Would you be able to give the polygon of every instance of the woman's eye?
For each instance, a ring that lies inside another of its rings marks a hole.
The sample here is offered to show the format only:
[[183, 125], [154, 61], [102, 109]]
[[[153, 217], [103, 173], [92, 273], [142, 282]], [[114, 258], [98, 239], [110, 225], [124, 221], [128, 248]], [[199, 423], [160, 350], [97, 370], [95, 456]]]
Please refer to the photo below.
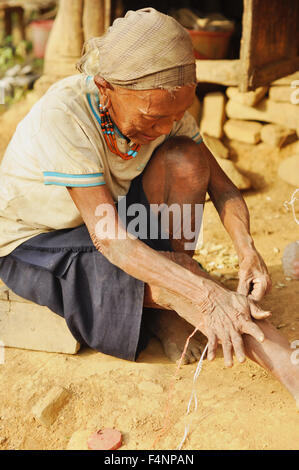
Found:
[[143, 116], [145, 115], [141, 116], [146, 120], [151, 122], [156, 120], [157, 118], [150, 116]]

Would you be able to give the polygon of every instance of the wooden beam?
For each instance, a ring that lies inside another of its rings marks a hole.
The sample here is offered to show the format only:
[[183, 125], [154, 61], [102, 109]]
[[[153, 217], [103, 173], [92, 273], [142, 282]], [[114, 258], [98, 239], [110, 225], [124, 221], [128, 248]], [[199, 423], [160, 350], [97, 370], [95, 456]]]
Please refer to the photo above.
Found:
[[[299, 69], [299, 55], [295, 58], [287, 59], [278, 61], [264, 66], [259, 69], [256, 69], [251, 72], [249, 79], [250, 86], [248, 86], [249, 91], [258, 87], [270, 84], [273, 81], [282, 77], [284, 77], [292, 73], [294, 70]], [[241, 92], [247, 91], [245, 89], [244, 83], [241, 83], [240, 88]]]
[[196, 60], [196, 74], [198, 82], [204, 82], [221, 84], [227, 86], [235, 86], [239, 85], [240, 67], [240, 60]]

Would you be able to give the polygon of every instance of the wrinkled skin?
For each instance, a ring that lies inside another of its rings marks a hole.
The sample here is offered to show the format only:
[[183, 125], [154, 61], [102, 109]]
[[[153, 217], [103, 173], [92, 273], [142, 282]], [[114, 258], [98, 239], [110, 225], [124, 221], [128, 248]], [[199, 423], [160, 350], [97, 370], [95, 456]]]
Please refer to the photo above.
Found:
[[263, 259], [258, 252], [254, 251], [239, 261], [239, 282], [237, 292], [249, 297], [251, 300], [259, 301], [271, 290], [272, 284], [268, 271]]
[[[152, 288], [152, 293], [153, 297], [146, 297], [146, 303], [150, 305], [150, 299], [161, 305], [167, 306], [183, 314], [185, 319], [191, 324], [197, 327], [208, 339], [208, 359], [213, 360], [215, 356], [218, 343], [222, 343], [225, 365], [229, 368], [233, 363], [233, 349], [239, 362], [244, 362], [246, 356], [241, 335], [245, 333], [251, 335], [256, 341], [261, 342], [264, 340], [264, 334], [257, 324], [252, 322], [252, 317], [258, 320], [269, 317], [272, 314], [263, 310], [253, 301], [248, 299], [245, 295], [232, 292], [225, 288], [218, 282], [218, 289], [212, 289], [208, 296], [199, 302], [200, 308], [196, 302], [190, 302], [187, 306], [186, 302], [174, 301], [173, 304], [167, 303], [165, 296], [158, 288]], [[185, 267], [191, 271], [216, 283], [212, 278], [201, 270], [196, 262], [183, 253], [171, 253], [163, 252], [164, 256]]]
[[179, 121], [183, 116], [185, 112], [191, 105], [194, 99], [195, 93], [195, 87], [193, 85], [182, 87], [170, 94], [168, 91], [159, 89], [155, 90], [146, 90], [136, 91], [113, 86], [108, 83], [103, 79], [98, 77], [96, 83], [100, 91], [100, 103], [108, 107], [111, 118], [123, 134], [135, 143], [142, 144], [146, 144], [160, 136], [169, 134], [175, 121]]
[[[118, 217], [110, 191], [106, 185], [84, 188], [68, 188], [69, 193], [82, 216], [95, 246], [112, 263], [129, 274], [145, 283], [145, 306], [159, 310], [158, 315], [152, 315], [150, 322], [162, 341], [166, 351], [173, 351], [173, 344], [177, 344], [177, 350], [181, 350], [181, 340], [176, 342], [176, 331], [180, 330], [177, 337], [187, 336], [191, 325], [198, 327], [207, 338], [209, 343], [208, 358], [213, 360], [218, 342], [222, 345], [226, 365], [231, 367], [233, 351], [240, 362], [244, 362], [245, 354], [275, 374], [297, 399], [299, 392], [299, 372], [290, 366], [289, 355], [290, 349], [286, 340], [264, 320], [271, 314], [260, 309], [254, 302], [259, 300], [270, 290], [271, 282], [265, 264], [256, 249], [250, 233], [248, 209], [239, 191], [221, 169], [203, 142], [199, 146], [187, 137], [176, 137], [167, 140], [154, 154], [143, 173], [142, 185], [150, 204], [189, 204], [194, 208], [196, 204], [204, 204], [208, 192], [224, 226], [232, 240], [239, 258], [240, 267], [238, 292], [232, 292], [187, 262], [186, 257], [191, 260], [193, 253], [184, 250], [185, 239], [178, 240], [172, 237], [174, 227], [170, 227], [170, 240], [175, 256], [166, 256], [150, 248], [139, 240], [128, 236]], [[180, 119], [192, 102], [194, 95], [194, 87], [182, 87], [172, 94], [164, 90], [131, 91], [114, 87], [98, 77], [96, 83], [99, 89], [101, 103], [106, 105], [113, 120], [124, 135], [133, 142], [144, 144], [161, 135], [168, 135], [175, 121]], [[110, 216], [121, 238], [110, 238], [97, 231], [96, 209], [101, 204], [110, 204], [113, 209]], [[163, 318], [163, 309], [176, 312], [180, 316], [172, 322], [170, 314]], [[196, 344], [193, 357], [197, 358], [199, 348]]]

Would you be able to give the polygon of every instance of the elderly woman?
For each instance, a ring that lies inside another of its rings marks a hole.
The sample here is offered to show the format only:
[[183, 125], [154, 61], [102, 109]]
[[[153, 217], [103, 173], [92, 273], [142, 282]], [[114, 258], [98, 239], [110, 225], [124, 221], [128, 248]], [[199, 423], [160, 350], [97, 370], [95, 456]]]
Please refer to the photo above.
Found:
[[[208, 360], [214, 359], [218, 342], [222, 345], [226, 367], [232, 365], [234, 352], [238, 361], [243, 362], [246, 355], [274, 372], [296, 398], [298, 398], [299, 370], [291, 363], [289, 343], [264, 319], [271, 315], [256, 304], [270, 288], [270, 279], [264, 262], [256, 250], [250, 233], [248, 211], [241, 194], [220, 168], [200, 137], [196, 123], [187, 111], [194, 99], [196, 82], [194, 55], [188, 34], [175, 20], [150, 8], [128, 12], [124, 18], [118, 19], [103, 37], [91, 39], [78, 66], [82, 74], [69, 77], [53, 85], [19, 125], [8, 147], [1, 165], [0, 211], [1, 223], [0, 246], [0, 277], [16, 293], [48, 308], [64, 317], [71, 332], [78, 341], [104, 353], [134, 361], [144, 346], [148, 328], [160, 339], [169, 358], [176, 360], [180, 357], [187, 337], [195, 326], [208, 338]], [[238, 253], [240, 267], [238, 292], [232, 292], [208, 276], [192, 258], [194, 246], [198, 234], [200, 213], [197, 209], [203, 206], [208, 192]], [[195, 335], [187, 350], [186, 363], [199, 359], [202, 347]], [[176, 208], [167, 224], [164, 216], [169, 207]]]

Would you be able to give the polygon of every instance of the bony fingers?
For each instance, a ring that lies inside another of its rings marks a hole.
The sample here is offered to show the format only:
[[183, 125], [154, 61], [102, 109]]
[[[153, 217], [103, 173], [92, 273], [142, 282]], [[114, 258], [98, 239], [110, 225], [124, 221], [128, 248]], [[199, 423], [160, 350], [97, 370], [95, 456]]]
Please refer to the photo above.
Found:
[[264, 296], [265, 295], [267, 286], [264, 284], [255, 284], [253, 289], [249, 296], [248, 295], [249, 299], [256, 301], [261, 301]]
[[249, 291], [249, 283], [248, 283], [244, 280], [240, 279], [237, 290], [237, 293], [247, 296]]
[[255, 281], [254, 282], [254, 287], [249, 297], [256, 301], [260, 301], [266, 294], [268, 290], [269, 284], [269, 283], [272, 284], [268, 275], [264, 275], [266, 276], [257, 277]]
[[234, 349], [234, 351], [238, 361], [241, 363], [243, 363], [246, 359], [244, 345], [241, 335], [235, 331], [234, 330], [231, 334], [231, 338]]
[[269, 318], [272, 315], [270, 311], [266, 311], [262, 309], [252, 300], [251, 300], [249, 304], [250, 304], [250, 308], [251, 314], [252, 317], [258, 320]]
[[250, 335], [254, 337], [260, 343], [264, 341], [264, 334], [262, 331], [254, 322], [250, 321], [244, 321], [242, 325], [242, 333], [245, 333]]
[[231, 341], [227, 339], [226, 338], [223, 342], [222, 340], [222, 346], [224, 358], [224, 362], [226, 367], [232, 367], [233, 365], [232, 345]]

